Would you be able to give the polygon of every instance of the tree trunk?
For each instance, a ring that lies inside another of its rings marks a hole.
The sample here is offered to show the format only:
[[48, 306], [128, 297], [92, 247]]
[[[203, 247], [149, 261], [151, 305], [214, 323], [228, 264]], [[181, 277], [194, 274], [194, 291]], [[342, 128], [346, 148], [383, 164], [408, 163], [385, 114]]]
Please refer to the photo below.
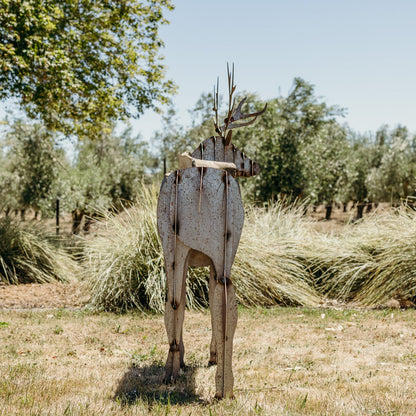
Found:
[[365, 203], [358, 203], [357, 206], [357, 211], [356, 220], [358, 220], [362, 218], [363, 216], [363, 212], [366, 205]]
[[26, 220], [25, 219], [25, 215], [26, 209], [24, 209], [24, 208], [20, 210], [20, 216], [22, 221]]
[[326, 209], [325, 220], [330, 220], [331, 215], [332, 211], [332, 205], [328, 205], [324, 208]]
[[343, 205], [343, 212], [346, 213], [347, 211], [347, 207], [348, 203], [344, 202]]
[[85, 214], [85, 220], [83, 228], [83, 230], [86, 234], [87, 233], [91, 230], [90, 229], [91, 226], [94, 221], [95, 215], [93, 214]]
[[76, 210], [72, 211], [72, 233], [75, 234], [79, 234], [81, 230], [81, 223], [84, 216], [84, 211], [79, 209], [74, 209]]

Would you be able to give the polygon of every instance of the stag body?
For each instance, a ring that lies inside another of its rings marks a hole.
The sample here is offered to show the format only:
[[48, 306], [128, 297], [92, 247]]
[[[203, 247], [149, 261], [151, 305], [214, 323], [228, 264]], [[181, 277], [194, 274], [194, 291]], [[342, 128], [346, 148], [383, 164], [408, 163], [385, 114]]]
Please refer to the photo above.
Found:
[[[182, 333], [185, 305], [185, 285], [188, 266], [210, 266], [209, 297], [213, 332], [210, 349], [210, 364], [218, 363], [216, 378], [216, 397], [223, 397], [232, 393], [233, 382], [232, 367], [232, 358], [233, 338], [237, 322], [237, 310], [234, 288], [230, 279], [231, 269], [238, 246], [243, 226], [244, 214], [238, 182], [227, 171], [203, 167], [177, 170], [167, 177], [161, 187], [158, 206], [158, 228], [164, 250], [168, 293], [165, 314], [165, 321], [170, 347], [166, 364], [166, 380], [178, 378], [180, 366], [184, 366], [184, 350]], [[203, 142], [191, 155], [198, 159], [235, 163], [236, 167], [235, 176], [251, 176], [259, 172], [259, 166], [240, 151], [232, 144], [227, 145], [223, 137], [211, 137]]]
[[[234, 288], [230, 278], [231, 270], [241, 235], [244, 219], [244, 214], [238, 182], [233, 176], [252, 176], [259, 173], [259, 166], [247, 157], [231, 143], [232, 129], [250, 124], [267, 108], [258, 113], [242, 114], [241, 109], [245, 99], [235, 108], [232, 96], [235, 89], [233, 78], [229, 72], [228, 76], [229, 82], [230, 101], [228, 113], [223, 126], [218, 126], [218, 91], [214, 93], [214, 110], [216, 115], [215, 130], [222, 136], [205, 139], [192, 154], [190, 158], [233, 164], [232, 172], [211, 167], [204, 167], [203, 163], [194, 163], [197, 167], [179, 169], [168, 176], [162, 184], [158, 204], [158, 231], [161, 238], [164, 253], [167, 284], [167, 299], [165, 313], [165, 322], [169, 343], [169, 350], [165, 368], [165, 378], [167, 382], [178, 378], [180, 368], [184, 366], [183, 324], [186, 298], [185, 294], [187, 270], [188, 266], [210, 266], [209, 298], [212, 324], [212, 337], [210, 349], [210, 364], [218, 364], [216, 374], [216, 397], [231, 396], [233, 387], [232, 359], [233, 339], [237, 322], [237, 307]], [[237, 124], [237, 120], [252, 118], [250, 121]]]

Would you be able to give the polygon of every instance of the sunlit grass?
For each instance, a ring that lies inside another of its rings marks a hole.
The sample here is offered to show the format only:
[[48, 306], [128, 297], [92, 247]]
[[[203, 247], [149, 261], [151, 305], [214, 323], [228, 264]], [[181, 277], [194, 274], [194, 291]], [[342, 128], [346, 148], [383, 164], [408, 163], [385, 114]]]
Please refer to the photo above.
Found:
[[414, 343], [416, 328], [413, 311], [329, 309], [287, 308], [240, 308], [234, 345], [233, 364], [235, 383], [235, 400], [214, 401], [216, 366], [207, 366], [211, 333], [209, 313], [186, 311], [184, 333], [186, 368], [175, 385], [163, 384], [164, 363], [169, 348], [162, 315], [135, 313], [120, 314], [61, 310], [19, 312], [0, 310], [0, 353], [0, 415], [171, 415], [216, 416], [331, 415], [413, 415], [416, 404], [416, 351]]
[[[157, 230], [156, 208], [157, 202], [157, 192], [155, 188], [143, 188], [142, 194], [136, 205], [120, 214], [103, 213], [102, 227], [98, 227], [98, 235], [85, 241], [86, 273], [87, 278], [91, 283], [91, 305], [99, 309], [112, 310], [126, 310], [133, 307], [143, 310], [163, 311], [165, 306], [165, 276], [163, 264], [163, 253]], [[319, 304], [320, 298], [313, 286], [310, 276], [302, 263], [296, 256], [296, 250], [302, 245], [303, 235], [295, 232], [302, 229], [303, 220], [300, 209], [289, 209], [277, 204], [266, 211], [253, 208], [248, 211], [240, 245], [232, 271], [232, 278], [236, 288], [237, 301], [244, 306], [270, 306], [281, 304], [313, 306]], [[208, 305], [208, 269], [194, 269], [190, 268], [187, 282], [187, 303], [190, 308]]]
[[416, 218], [413, 212], [403, 210], [387, 213], [381, 215], [375, 214], [368, 217], [350, 230], [337, 237], [331, 238], [326, 251], [322, 252], [321, 262], [318, 266], [323, 269], [322, 284], [322, 290], [325, 295], [346, 300], [353, 300], [368, 306], [382, 305], [393, 297], [412, 299], [416, 298]]
[[[163, 311], [165, 306], [165, 277], [163, 263], [163, 252], [157, 230], [156, 208], [157, 204], [157, 191], [155, 187], [144, 187], [136, 205], [117, 215], [105, 211], [100, 221], [102, 225], [94, 238], [86, 240], [85, 244], [86, 278], [91, 284], [91, 305], [99, 309], [112, 310], [126, 310], [132, 308], [143, 310]], [[188, 278], [187, 298], [188, 304], [192, 307], [206, 306], [207, 302], [206, 296], [207, 290], [206, 271], [192, 272]]]
[[[414, 213], [407, 211], [394, 211], [381, 214], [375, 213], [358, 223], [345, 226], [343, 232], [335, 234], [326, 234], [315, 230], [316, 221], [304, 216], [304, 207], [287, 207], [279, 201], [264, 208], [247, 206], [244, 229], [232, 271], [238, 303], [245, 306], [301, 305], [314, 307], [329, 298], [371, 306], [383, 305], [393, 297], [414, 299], [416, 295], [416, 222]], [[86, 241], [87, 275], [92, 287], [92, 305], [98, 309], [115, 310], [126, 310], [133, 307], [143, 310], [163, 311], [165, 300], [165, 279], [162, 248], [157, 232], [156, 220], [157, 188], [143, 188], [142, 196], [136, 205], [118, 215], [104, 213], [102, 223], [97, 236]], [[208, 305], [208, 269], [190, 269], [187, 284], [187, 301], [190, 308]]]
[[67, 253], [58, 248], [49, 241], [39, 230], [27, 224], [12, 220], [9, 218], [0, 218], [0, 282], [7, 284], [32, 283], [46, 283], [56, 281], [66, 282], [75, 280], [78, 268], [76, 264]]

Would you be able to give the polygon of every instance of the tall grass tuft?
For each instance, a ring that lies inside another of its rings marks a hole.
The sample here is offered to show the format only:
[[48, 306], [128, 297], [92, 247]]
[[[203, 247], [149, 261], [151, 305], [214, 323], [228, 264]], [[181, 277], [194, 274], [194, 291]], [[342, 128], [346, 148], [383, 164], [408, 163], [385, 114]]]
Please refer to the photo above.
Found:
[[53, 245], [44, 237], [40, 231], [33, 227], [14, 221], [9, 218], [0, 218], [0, 282], [7, 284], [32, 283], [45, 283], [57, 281], [66, 282], [74, 280], [77, 272], [77, 267], [74, 261], [64, 252]]
[[[91, 305], [97, 309], [114, 310], [126, 310], [132, 308], [143, 310], [163, 311], [165, 302], [165, 275], [163, 265], [163, 252], [157, 232], [156, 208], [157, 204], [157, 191], [155, 187], [148, 188], [144, 187], [140, 199], [136, 205], [120, 214], [103, 213], [102, 226], [98, 227], [99, 233], [94, 239], [86, 241], [86, 271], [92, 292]], [[276, 205], [268, 210], [249, 209], [245, 227], [232, 272], [238, 303], [248, 306], [257, 305], [269, 306], [279, 304], [288, 304], [317, 305], [320, 299], [305, 268], [293, 255], [302, 236], [297, 234], [292, 230], [302, 228], [294, 224], [301, 220], [300, 210], [286, 210], [280, 205]], [[208, 306], [208, 269], [189, 269], [187, 282], [187, 304], [191, 309]]]
[[[287, 207], [278, 201], [267, 208], [248, 207], [243, 232], [231, 275], [239, 304], [247, 306], [297, 305], [316, 306], [328, 298], [372, 306], [384, 304], [393, 297], [416, 299], [416, 220], [413, 213], [400, 212], [387, 214], [374, 214], [357, 224], [346, 226], [341, 234], [329, 235], [317, 232], [314, 226], [316, 222], [303, 216], [304, 207]], [[87, 266], [86, 271], [92, 290], [91, 305], [97, 309], [124, 310], [135, 308], [160, 312], [164, 310], [165, 296], [165, 279], [162, 248], [157, 232], [156, 221], [157, 189], [144, 187], [139, 202], [133, 207], [118, 215], [104, 213], [98, 235], [94, 238], [85, 241]], [[187, 284], [187, 307], [196, 308], [208, 306], [208, 269], [189, 269]]]
[[[158, 312], [163, 311], [165, 306], [165, 277], [163, 263], [163, 253], [157, 230], [156, 210], [157, 206], [157, 187], [142, 187], [137, 204], [117, 215], [109, 212], [103, 212], [102, 217], [99, 221], [102, 225], [94, 239], [85, 241], [86, 278], [90, 283], [92, 295], [90, 302], [92, 307], [99, 309], [124, 311], [133, 308]], [[206, 278], [207, 272], [203, 270], [191, 273], [188, 279], [187, 296], [187, 303], [193, 307], [206, 306], [207, 283]]]
[[313, 233], [312, 224], [303, 216], [304, 206], [286, 206], [279, 201], [272, 204], [266, 209], [251, 207], [247, 212], [242, 236], [232, 271], [233, 280], [236, 287], [238, 303], [249, 306], [297, 305], [316, 306], [321, 302], [321, 297], [315, 289], [313, 279], [303, 260], [303, 252], [306, 240], [310, 239]]
[[367, 306], [382, 305], [394, 297], [410, 299], [415, 299], [416, 295], [416, 218], [413, 212], [397, 211], [384, 214], [374, 214], [358, 224], [350, 231], [337, 238], [332, 238], [331, 251], [327, 250], [326, 261], [321, 261], [325, 270], [323, 273], [321, 289], [324, 295], [345, 300], [353, 300]]

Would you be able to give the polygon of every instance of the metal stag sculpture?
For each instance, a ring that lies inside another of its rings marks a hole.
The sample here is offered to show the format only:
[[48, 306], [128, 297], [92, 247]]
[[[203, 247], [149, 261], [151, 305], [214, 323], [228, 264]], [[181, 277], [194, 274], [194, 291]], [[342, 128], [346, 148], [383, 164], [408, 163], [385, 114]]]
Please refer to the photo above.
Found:
[[[232, 359], [233, 339], [237, 323], [237, 307], [234, 287], [230, 278], [230, 274], [243, 227], [244, 213], [238, 182], [234, 178], [240, 176], [248, 177], [260, 173], [259, 165], [248, 158], [231, 143], [232, 130], [253, 123], [259, 115], [265, 111], [267, 106], [259, 113], [243, 114], [242, 109], [246, 97], [236, 107], [232, 97], [235, 90], [234, 75], [228, 71], [229, 97], [228, 113], [221, 127], [218, 123], [218, 81], [214, 96], [215, 129], [220, 136], [209, 138], [202, 142], [195, 151], [180, 158], [179, 169], [166, 177], [162, 184], [157, 208], [158, 230], [163, 246], [167, 284], [167, 299], [165, 313], [165, 323], [169, 344], [169, 350], [165, 368], [165, 382], [175, 381], [179, 375], [180, 368], [184, 367], [183, 325], [186, 299], [185, 290], [187, 271], [188, 266], [210, 266], [209, 301], [211, 311], [212, 333], [209, 364], [217, 364], [216, 380], [216, 398], [232, 396], [233, 386]], [[250, 121], [236, 123], [246, 118]]]

